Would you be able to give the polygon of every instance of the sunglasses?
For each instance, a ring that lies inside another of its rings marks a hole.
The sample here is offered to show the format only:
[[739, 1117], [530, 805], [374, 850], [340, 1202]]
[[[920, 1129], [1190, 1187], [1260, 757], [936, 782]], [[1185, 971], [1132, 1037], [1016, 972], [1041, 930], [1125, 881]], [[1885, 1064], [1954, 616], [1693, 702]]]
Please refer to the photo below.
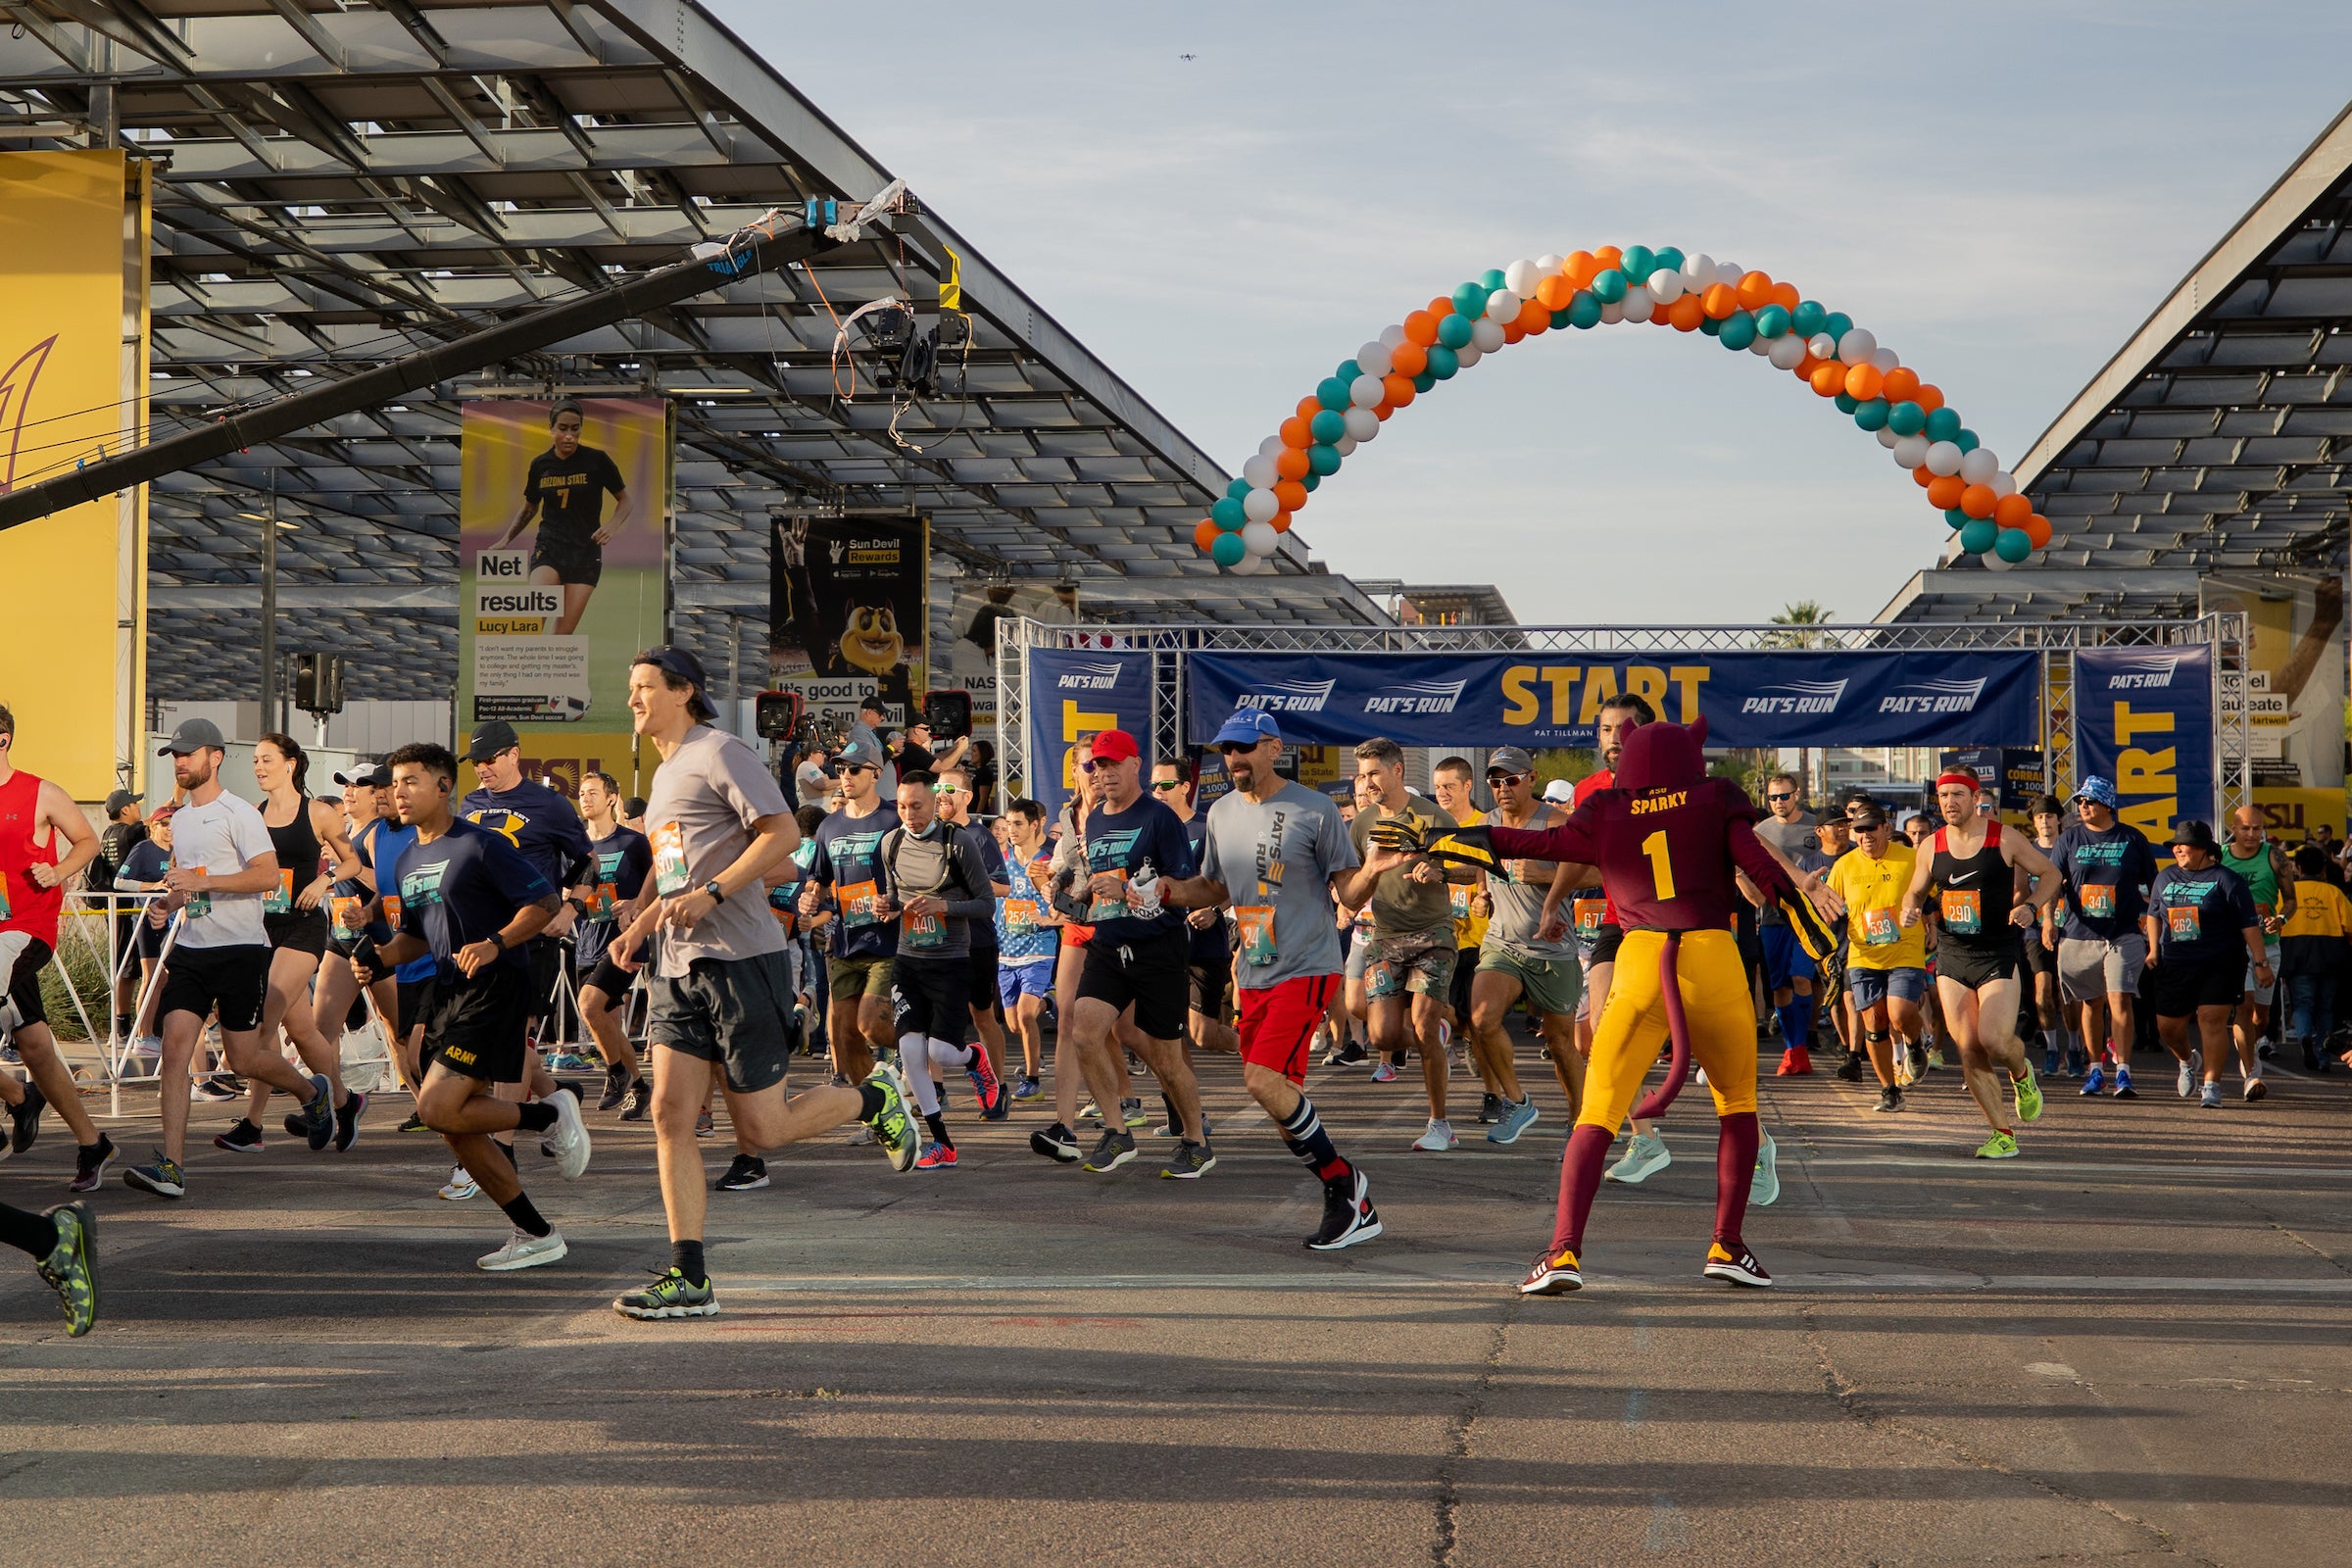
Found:
[[1154, 791], [1163, 793], [1177, 791], [1185, 788], [1185, 780], [1154, 780], [1151, 786]]
[[880, 773], [880, 769], [877, 765], [851, 763], [844, 762], [840, 766], [840, 772], [843, 777], [855, 774], [866, 772]]
[[1091, 759], [1078, 764], [1081, 771], [1091, 774], [1099, 768], [1107, 769], [1125, 759]]
[[1794, 792], [1772, 792], [1767, 795], [1768, 801], [1776, 803], [1795, 799]]
[[1490, 785], [1501, 785], [1515, 787], [1527, 782], [1532, 777], [1532, 773], [1510, 773], [1491, 771], [1487, 776]]
[[1246, 744], [1234, 742], [1220, 744], [1218, 750], [1223, 757], [1230, 758], [1237, 755], [1249, 755], [1258, 750], [1262, 742]]
[[934, 793], [943, 796], [952, 796], [966, 793], [962, 787], [951, 784], [941, 783], [934, 785]]

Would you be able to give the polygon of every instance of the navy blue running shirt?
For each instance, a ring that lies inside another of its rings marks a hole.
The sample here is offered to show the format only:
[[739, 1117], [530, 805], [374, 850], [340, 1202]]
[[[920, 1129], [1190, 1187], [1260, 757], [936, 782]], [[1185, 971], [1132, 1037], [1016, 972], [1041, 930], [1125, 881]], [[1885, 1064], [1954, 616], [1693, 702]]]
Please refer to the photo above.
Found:
[[[411, 845], [401, 855], [393, 872], [401, 901], [401, 932], [424, 940], [436, 964], [436, 977], [446, 985], [462, 978], [454, 956], [463, 948], [490, 938], [503, 929], [521, 907], [555, 896], [556, 889], [500, 833], [456, 818], [446, 832], [431, 842]], [[503, 952], [498, 963], [527, 969], [527, 951], [519, 945]]]

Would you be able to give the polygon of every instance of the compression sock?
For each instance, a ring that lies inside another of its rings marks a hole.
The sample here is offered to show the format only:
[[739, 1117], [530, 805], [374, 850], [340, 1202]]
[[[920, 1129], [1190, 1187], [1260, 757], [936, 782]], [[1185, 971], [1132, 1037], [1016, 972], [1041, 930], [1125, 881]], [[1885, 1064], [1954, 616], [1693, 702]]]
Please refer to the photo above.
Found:
[[1750, 1111], [1726, 1114], [1720, 1120], [1714, 1240], [1736, 1255], [1743, 1249], [1742, 1226], [1761, 1140], [1757, 1113]]
[[948, 1134], [942, 1112], [932, 1111], [924, 1114], [922, 1118], [931, 1135], [932, 1140], [951, 1150], [955, 1148], [953, 1141]]
[[[1284, 1142], [1295, 1156], [1328, 1186], [1345, 1179], [1352, 1173], [1352, 1166], [1338, 1153], [1311, 1102], [1302, 1095], [1293, 1112], [1277, 1124]], [[1170, 1122], [1181, 1126], [1171, 1103]]]
[[57, 1225], [51, 1217], [0, 1203], [0, 1244], [26, 1252], [37, 1260], [45, 1260], [57, 1246]]
[[701, 1285], [707, 1283], [708, 1278], [705, 1259], [705, 1248], [702, 1239], [672, 1241], [672, 1265], [690, 1284]]
[[926, 1036], [909, 1033], [900, 1038], [901, 1070], [915, 1098], [917, 1109], [927, 1115], [938, 1112], [940, 1105], [938, 1087], [928, 1071], [929, 1042]]
[[518, 1116], [516, 1131], [529, 1133], [543, 1133], [553, 1129], [559, 1119], [557, 1105], [548, 1102], [532, 1102], [516, 1106]]
[[1579, 1122], [1570, 1135], [1562, 1162], [1553, 1246], [1555, 1250], [1565, 1248], [1582, 1256], [1582, 1233], [1602, 1177], [1607, 1153], [1614, 1140], [1612, 1129]]
[[551, 1234], [554, 1228], [539, 1212], [526, 1193], [518, 1192], [515, 1197], [500, 1205], [520, 1232], [541, 1239]]
[[1787, 1043], [1801, 1049], [1808, 1049], [1815, 1022], [1815, 999], [1809, 993], [1793, 997], [1789, 1006], [1794, 1022], [1794, 1034]]

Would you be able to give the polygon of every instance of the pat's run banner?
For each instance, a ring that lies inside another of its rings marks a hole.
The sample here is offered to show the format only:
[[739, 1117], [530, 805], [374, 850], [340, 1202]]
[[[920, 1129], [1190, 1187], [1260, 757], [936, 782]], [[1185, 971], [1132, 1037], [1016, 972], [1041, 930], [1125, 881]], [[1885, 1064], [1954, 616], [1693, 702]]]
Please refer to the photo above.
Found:
[[1188, 732], [1197, 739], [1212, 734], [1237, 707], [1272, 711], [1290, 744], [1351, 745], [1378, 735], [1407, 746], [1592, 746], [1601, 703], [1621, 693], [1640, 693], [1661, 718], [1686, 723], [1706, 716], [1711, 747], [2031, 745], [2039, 741], [2040, 656], [2035, 652], [1898, 653], [1810, 651], [1787, 653], [1673, 653], [1597, 660], [1505, 654], [1195, 654], [1187, 663]]
[[2119, 797], [2119, 818], [2161, 846], [2180, 818], [2205, 820], [2223, 837], [2227, 829], [2217, 821], [2216, 709], [2212, 653], [2207, 647], [2081, 649], [2073, 656], [2078, 778], [2096, 775], [2113, 781]]
[[1027, 709], [1030, 731], [1028, 791], [1047, 808], [1050, 823], [1076, 789], [1075, 742], [1082, 736], [1116, 727], [1134, 735], [1142, 752], [1146, 778], [1153, 759], [1152, 666], [1149, 653], [1117, 650], [1064, 652], [1033, 649], [1027, 655]]

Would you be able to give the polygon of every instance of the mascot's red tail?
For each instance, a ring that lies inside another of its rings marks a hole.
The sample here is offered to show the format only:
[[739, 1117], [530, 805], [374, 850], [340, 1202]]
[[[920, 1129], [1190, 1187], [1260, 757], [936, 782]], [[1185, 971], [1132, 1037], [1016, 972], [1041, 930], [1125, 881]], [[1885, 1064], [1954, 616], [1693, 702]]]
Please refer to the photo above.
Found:
[[1660, 984], [1670, 1042], [1669, 1063], [1666, 1077], [1658, 1089], [1635, 1107], [1633, 1117], [1646, 1121], [1661, 1117], [1677, 1098], [1689, 1076], [1691, 1059], [1690, 1034], [1679, 987], [1679, 933], [1669, 933], [1660, 955]]

